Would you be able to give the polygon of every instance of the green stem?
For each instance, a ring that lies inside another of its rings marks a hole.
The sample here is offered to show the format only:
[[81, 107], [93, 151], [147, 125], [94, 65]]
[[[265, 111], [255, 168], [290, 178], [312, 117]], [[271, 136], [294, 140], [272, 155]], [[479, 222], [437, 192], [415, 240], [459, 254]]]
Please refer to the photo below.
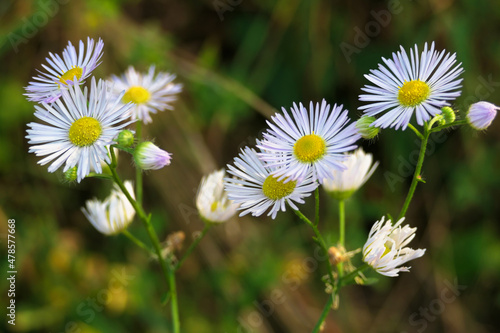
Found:
[[128, 230], [125, 230], [121, 232], [134, 243], [141, 248], [145, 250], [152, 255], [156, 257], [157, 254], [153, 251], [146, 245], [141, 241], [130, 233]]
[[315, 225], [318, 226], [319, 222], [319, 185], [315, 190]]
[[[318, 243], [326, 255], [327, 253], [328, 255], [328, 249], [321, 234], [316, 226], [306, 217], [298, 210], [293, 210], [298, 217], [300, 218], [307, 224], [312, 228], [315, 234], [317, 243]], [[335, 280], [333, 274], [333, 269], [329, 259], [328, 261], [327, 259], [328, 269], [328, 273], [330, 280], [331, 286], [335, 285]]]
[[414, 133], [415, 131], [415, 133], [422, 141], [424, 138], [424, 136], [410, 123], [409, 122], [408, 126]]
[[[136, 200], [141, 206], [142, 204], [142, 197], [143, 187], [142, 170], [138, 167], [136, 167]], [[136, 135], [137, 141], [139, 144], [142, 140], [142, 122], [143, 121], [139, 120], [136, 123]]]
[[354, 271], [350, 273], [339, 279], [339, 283], [334, 288], [332, 295], [328, 299], [318, 320], [313, 330], [313, 333], [317, 333], [321, 331], [321, 328], [333, 304], [337, 290], [341, 288], [347, 282], [348, 282], [355, 277], [361, 272], [367, 269], [369, 266], [368, 264], [364, 264], [364, 265], [358, 268]]
[[468, 124], [467, 120], [459, 120], [452, 123], [439, 126], [438, 126], [431, 130], [431, 132], [437, 132], [442, 130], [443, 129], [456, 126], [466, 125]]
[[184, 262], [198, 245], [203, 238], [211, 227], [211, 224], [205, 222], [205, 226], [201, 233], [191, 244], [189, 248], [188, 248], [183, 256], [173, 268], [176, 270], [180, 269], [180, 268]]
[[[345, 201], [340, 199], [339, 204], [339, 241], [340, 245], [344, 250], [345, 248]], [[340, 279], [343, 275], [343, 262], [340, 262], [337, 267], [338, 269], [339, 277]]]
[[179, 333], [180, 331], [180, 322], [179, 317], [178, 302], [176, 286], [175, 275], [175, 267], [170, 267], [169, 271], [168, 272], [168, 281], [170, 289], [171, 297], [171, 309], [173, 325], [173, 332], [175, 333]]
[[422, 167], [425, 155], [427, 143], [431, 132], [427, 124], [424, 124], [424, 137], [421, 143], [420, 151], [415, 171], [413, 177], [411, 185], [404, 203], [398, 218], [398, 220], [405, 216], [406, 213], [415, 191], [418, 181]]

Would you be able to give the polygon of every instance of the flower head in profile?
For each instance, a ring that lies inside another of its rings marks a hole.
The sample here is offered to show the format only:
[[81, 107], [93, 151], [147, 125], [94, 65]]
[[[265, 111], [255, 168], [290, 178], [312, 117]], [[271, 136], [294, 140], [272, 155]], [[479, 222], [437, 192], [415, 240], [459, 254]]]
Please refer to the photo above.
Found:
[[364, 152], [362, 148], [358, 148], [354, 153], [347, 154], [348, 158], [343, 163], [346, 168], [345, 170], [331, 169], [331, 173], [330, 177], [324, 180], [323, 185], [324, 189], [332, 195], [336, 199], [343, 200], [349, 197], [367, 181], [376, 169], [379, 163], [373, 163], [373, 156]]
[[223, 170], [216, 171], [203, 178], [199, 187], [196, 199], [196, 204], [198, 211], [204, 220], [214, 223], [218, 223], [227, 221], [230, 218], [236, 213], [238, 206], [228, 199], [228, 196], [224, 189], [224, 185], [225, 171]]
[[360, 100], [368, 103], [358, 108], [368, 116], [383, 115], [374, 122], [372, 126], [384, 128], [391, 127], [406, 129], [414, 113], [418, 124], [421, 125], [432, 117], [441, 113], [441, 108], [449, 104], [448, 102], [460, 96], [461, 81], [458, 77], [463, 71], [461, 64], [456, 65], [456, 55], [448, 53], [444, 50], [440, 52], [436, 51], [433, 41], [430, 48], [425, 44], [423, 52], [419, 54], [417, 44], [414, 49], [410, 49], [410, 57], [402, 46], [400, 52], [393, 53], [392, 59], [381, 58], [386, 65], [379, 64], [379, 68], [364, 76], [374, 85], [366, 85], [362, 90], [367, 93], [359, 96]]
[[406, 246], [414, 237], [417, 228], [412, 228], [408, 225], [400, 227], [405, 218], [402, 218], [393, 226], [390, 219], [384, 223], [384, 216], [382, 219], [374, 224], [369, 234], [369, 237], [363, 248], [363, 261], [367, 263], [371, 266], [379, 273], [386, 276], [393, 277], [398, 276], [400, 272], [408, 272], [411, 267], [401, 266], [411, 260], [421, 257], [425, 253], [426, 249], [419, 249], [415, 250]]
[[113, 140], [122, 129], [129, 124], [127, 113], [131, 105], [118, 105], [118, 100], [113, 101], [108, 99], [106, 83], [100, 79], [98, 83], [92, 77], [90, 91], [85, 87], [83, 91], [78, 85], [71, 86], [66, 90], [62, 90], [62, 98], [50, 105], [45, 103], [41, 106], [35, 105], [35, 116], [47, 124], [33, 123], [28, 124], [29, 129], [27, 130], [30, 147], [29, 151], [38, 156], [46, 156], [37, 163], [43, 165], [52, 162], [48, 169], [49, 172], [54, 172], [65, 163], [63, 172], [77, 166], [77, 181], [79, 182], [89, 174], [91, 167], [97, 173], [102, 173], [101, 161], [110, 163], [107, 146], [112, 144]]
[[467, 121], [474, 129], [479, 130], [483, 130], [489, 127], [496, 116], [497, 112], [500, 108], [493, 104], [488, 102], [481, 101], [471, 105], [467, 113]]
[[50, 58], [46, 58], [48, 65], [41, 64], [46, 72], [39, 71], [40, 75], [32, 78], [36, 81], [29, 82], [29, 86], [25, 87], [26, 95], [30, 101], [48, 103], [52, 103], [61, 97], [62, 91], [73, 85], [78, 85], [82, 83], [100, 63], [99, 61], [102, 56], [102, 52], [104, 44], [100, 38], [96, 45], [93, 39], [88, 38], [86, 51], [83, 41], [79, 41], [79, 50], [77, 51], [70, 41], [62, 54], [62, 58], [57, 54], [49, 53]]
[[256, 146], [262, 150], [259, 156], [261, 160], [266, 162], [269, 167], [273, 168], [272, 174], [282, 181], [294, 181], [303, 179], [312, 173], [313, 180], [318, 180], [321, 184], [324, 179], [329, 177], [331, 168], [346, 169], [342, 162], [346, 158], [343, 153], [356, 148], [355, 142], [361, 137], [353, 123], [347, 125], [349, 121], [347, 110], [342, 111], [342, 106], [334, 105], [330, 111], [330, 105], [324, 99], [320, 106], [319, 102], [314, 105], [311, 101], [308, 111], [301, 103], [298, 107], [294, 102], [290, 115], [283, 107], [283, 114], [277, 114], [272, 117], [272, 122], [268, 122], [270, 129], [263, 134], [264, 140]]
[[146, 141], [141, 143], [136, 147], [133, 155], [135, 163], [140, 169], [145, 170], [157, 170], [169, 165], [170, 165], [172, 159], [171, 154], [166, 151], [161, 149], [151, 142], [150, 141]]
[[239, 209], [243, 211], [240, 216], [250, 213], [254, 216], [260, 216], [270, 208], [268, 215], [274, 219], [279, 211], [286, 211], [287, 203], [292, 209], [297, 210], [295, 203], [304, 203], [303, 197], [309, 197], [311, 193], [318, 185], [313, 181], [311, 173], [300, 180], [293, 180], [286, 182], [286, 180], [280, 180], [272, 175], [277, 168], [259, 159], [256, 150], [246, 147], [234, 160], [234, 165], [228, 165], [228, 173], [235, 177], [226, 177], [224, 181], [227, 194], [229, 199], [240, 205]]
[[135, 104], [130, 111], [131, 119], [137, 119], [142, 121], [147, 124], [152, 122], [151, 114], [155, 114], [159, 111], [169, 110], [173, 110], [171, 103], [177, 99], [177, 95], [182, 91], [182, 85], [172, 83], [176, 76], [168, 73], [160, 72], [155, 76], [155, 66], [151, 66], [147, 74], [139, 73], [132, 66], [120, 77], [112, 76], [113, 87], [112, 92], [117, 95], [125, 91], [122, 100], [124, 104], [131, 102]]
[[[126, 229], [131, 222], [132, 222], [135, 215], [135, 210], [125, 195], [116, 184], [115, 184], [110, 196], [103, 201], [100, 201], [96, 199], [88, 200], [86, 203], [86, 207], [82, 207], [82, 211], [86, 217], [97, 230], [103, 234], [110, 235], [118, 233]], [[131, 196], [135, 199], [133, 185], [131, 181], [125, 181], [124, 185]]]

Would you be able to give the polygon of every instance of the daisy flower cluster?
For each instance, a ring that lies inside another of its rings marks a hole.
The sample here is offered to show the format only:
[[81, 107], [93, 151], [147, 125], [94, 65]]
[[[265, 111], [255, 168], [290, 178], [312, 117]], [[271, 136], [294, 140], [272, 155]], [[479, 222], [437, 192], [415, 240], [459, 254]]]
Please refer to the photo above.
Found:
[[[136, 165], [140, 170], [158, 170], [170, 164], [171, 154], [161, 149], [150, 142], [134, 138], [134, 133], [126, 127], [137, 122], [151, 123], [152, 119], [150, 115], [161, 111], [173, 109], [172, 102], [176, 100], [176, 95], [182, 91], [182, 85], [173, 83], [175, 75], [161, 72], [155, 75], [155, 67], [151, 66], [147, 74], [143, 74], [130, 67], [121, 79], [114, 75], [111, 80], [96, 79], [91, 73], [100, 65], [105, 43], [100, 39], [96, 42], [91, 38], [87, 38], [87, 43], [80, 41], [76, 49], [70, 41], [61, 55], [50, 53], [46, 60], [47, 64], [42, 64], [43, 69], [24, 90], [29, 101], [37, 102], [34, 115], [40, 122], [29, 122], [26, 137], [30, 146], [28, 151], [43, 158], [37, 162], [42, 165], [49, 164], [48, 171], [52, 173], [62, 168], [67, 180], [75, 180], [80, 183], [85, 177], [103, 174], [103, 170], [116, 161], [116, 149], [121, 149], [132, 154]], [[119, 229], [118, 226], [127, 227], [130, 215], [130, 207], [125, 207], [122, 200], [125, 196], [118, 196], [119, 188], [115, 188], [110, 198], [104, 202], [89, 201], [85, 214], [98, 230], [103, 231], [104, 220], [108, 221], [106, 225], [114, 227], [103, 233], [109, 234]], [[85, 80], [91, 78], [87, 87]]]

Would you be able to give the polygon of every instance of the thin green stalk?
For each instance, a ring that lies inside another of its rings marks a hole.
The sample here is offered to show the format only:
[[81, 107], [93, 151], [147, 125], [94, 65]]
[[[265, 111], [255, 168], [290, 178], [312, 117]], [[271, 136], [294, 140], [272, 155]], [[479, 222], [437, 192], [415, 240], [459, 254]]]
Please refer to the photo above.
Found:
[[315, 190], [315, 225], [318, 226], [319, 222], [319, 188], [318, 186]]
[[[136, 167], [136, 200], [141, 206], [142, 204], [142, 200], [143, 194], [142, 196], [143, 189], [142, 170], [138, 167]], [[136, 123], [136, 139], [139, 144], [142, 140], [142, 122], [143, 121], [139, 120]]]
[[[343, 200], [339, 200], [339, 242], [341, 247], [345, 249], [345, 201]], [[337, 267], [338, 269], [339, 277], [340, 279], [343, 275], [343, 264], [344, 263], [340, 262]]]
[[205, 223], [205, 226], [201, 233], [191, 244], [189, 248], [188, 248], [183, 256], [177, 263], [173, 268], [176, 270], [180, 269], [180, 268], [184, 262], [198, 245], [203, 238], [211, 227], [212, 225], [208, 223]]
[[176, 286], [175, 275], [175, 268], [171, 266], [168, 272], [168, 281], [170, 289], [171, 301], [171, 309], [173, 325], [173, 332], [175, 333], [179, 333], [180, 331], [180, 322], [179, 317], [178, 302]]
[[[315, 234], [317, 242], [325, 253], [326, 254], [328, 253], [328, 249], [321, 234], [316, 226], [306, 217], [298, 210], [293, 210], [298, 217], [300, 218], [307, 224], [312, 228]], [[329, 260], [327, 260], [328, 268], [328, 274], [330, 279], [330, 283], [333, 285], [335, 284], [335, 280], [333, 274], [333, 269], [331, 264]]]
[[408, 125], [408, 129], [409, 127], [422, 141], [424, 138], [424, 137], [410, 122]]
[[156, 256], [156, 252], [155, 254], [150, 248], [137, 238], [131, 234], [128, 230], [125, 230], [121, 232], [134, 243], [141, 248], [145, 250], [152, 255]]
[[415, 191], [418, 181], [422, 167], [425, 155], [428, 140], [431, 133], [428, 129], [428, 125], [426, 123], [424, 126], [424, 137], [421, 143], [420, 151], [415, 171], [413, 177], [411, 185], [404, 203], [398, 218], [398, 220], [405, 216], [406, 213]]
[[437, 132], [442, 130], [443, 129], [456, 126], [466, 125], [468, 124], [467, 120], [458, 120], [450, 124], [446, 124], [444, 125], [438, 126], [431, 130], [431, 132]]
[[335, 286], [333, 291], [331, 297], [329, 297], [317, 322], [313, 330], [313, 333], [317, 333], [321, 331], [321, 328], [333, 304], [338, 289], [339, 289], [347, 282], [348, 282], [355, 277], [361, 272], [367, 269], [369, 266], [368, 264], [364, 264], [364, 265], [358, 268], [354, 271], [348, 274], [343, 277], [339, 278], [339, 284]]
[[109, 165], [115, 182], [120, 188], [134, 208], [138, 216], [145, 226], [148, 233], [148, 235], [151, 240], [160, 264], [166, 282], [170, 281], [169, 280], [168, 273], [169, 270], [162, 256], [161, 246], [156, 233], [150, 221], [150, 216], [146, 216], [146, 215], [141, 205], [135, 200], [132, 197], [124, 185], [122, 181], [118, 175], [116, 169], [116, 160], [112, 152], [112, 163]]

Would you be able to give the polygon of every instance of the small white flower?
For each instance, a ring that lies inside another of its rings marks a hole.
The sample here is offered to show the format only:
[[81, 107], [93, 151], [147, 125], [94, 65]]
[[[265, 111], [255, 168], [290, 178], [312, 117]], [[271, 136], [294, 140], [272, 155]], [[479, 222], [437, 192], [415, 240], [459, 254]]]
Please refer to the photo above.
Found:
[[152, 122], [151, 113], [155, 114], [159, 111], [163, 111], [167, 109], [173, 110], [173, 106], [170, 103], [176, 100], [177, 96], [182, 90], [182, 85], [172, 83], [176, 76], [172, 74], [161, 72], [155, 76], [155, 66], [151, 66], [147, 74], [138, 73], [131, 65], [122, 77], [112, 76], [113, 88], [113, 93], [117, 95], [125, 91], [122, 100], [123, 103], [131, 102], [135, 104], [130, 113], [132, 119], [138, 119], [142, 121], [146, 124]]
[[460, 64], [456, 65], [456, 54], [435, 51], [434, 41], [429, 50], [426, 42], [423, 52], [419, 55], [417, 44], [414, 49], [410, 49], [410, 58], [401, 45], [401, 51], [393, 54], [391, 59], [382, 58], [385, 65], [379, 64], [379, 68], [364, 76], [374, 85], [366, 85], [362, 90], [367, 93], [359, 96], [359, 100], [369, 103], [358, 108], [370, 117], [382, 113], [386, 113], [373, 123], [373, 126], [384, 128], [391, 127], [406, 129], [414, 113], [418, 124], [421, 125], [432, 117], [441, 113], [441, 108], [448, 105], [450, 101], [460, 96], [461, 80], [457, 77], [464, 71]]
[[26, 95], [30, 101], [48, 103], [52, 103], [61, 97], [62, 91], [73, 85], [80, 85], [100, 63], [99, 61], [102, 56], [102, 52], [104, 44], [100, 38], [97, 43], [94, 49], [94, 40], [88, 37], [86, 53], [83, 41], [79, 42], [79, 49], [78, 53], [70, 41], [63, 52], [63, 58], [56, 54], [49, 53], [51, 59], [45, 58], [49, 66], [42, 64], [42, 67], [47, 71], [46, 73], [39, 71], [40, 75], [32, 78], [36, 81], [30, 82], [26, 88]]
[[136, 148], [134, 152], [134, 160], [136, 164], [140, 169], [145, 170], [157, 170], [162, 168], [170, 164], [171, 158], [171, 154], [161, 149], [151, 142], [147, 141], [139, 144]]
[[[82, 206], [82, 211], [87, 218], [96, 229], [103, 234], [110, 235], [118, 233], [126, 229], [131, 222], [132, 222], [135, 215], [135, 210], [125, 195], [116, 184], [115, 184], [110, 196], [103, 201], [100, 201], [96, 199], [88, 200], [84, 209]], [[125, 180], [124, 185], [131, 196], [135, 199], [134, 191], [132, 182]]]
[[403, 267], [402, 265], [411, 260], [421, 257], [425, 253], [426, 249], [420, 249], [414, 250], [405, 246], [414, 238], [417, 228], [412, 228], [408, 225], [400, 227], [405, 218], [402, 218], [393, 226], [390, 219], [384, 225], [384, 216], [382, 219], [374, 224], [369, 234], [369, 237], [363, 248], [363, 261], [367, 263], [371, 266], [379, 273], [386, 276], [393, 277], [398, 276], [400, 272], [408, 272], [411, 267]]
[[203, 178], [200, 184], [197, 195], [196, 204], [198, 210], [201, 216], [206, 220], [210, 222], [225, 222], [236, 213], [238, 206], [228, 199], [228, 196], [224, 189], [224, 183], [225, 171], [223, 170], [216, 171]]
[[481, 101], [473, 104], [470, 107], [467, 114], [467, 120], [472, 127], [477, 130], [483, 130], [489, 127], [496, 116], [497, 112], [500, 108], [493, 104], [488, 102]]
[[129, 124], [127, 113], [132, 104], [117, 106], [118, 100], [112, 101], [107, 97], [106, 83], [100, 79], [97, 85], [95, 79], [91, 79], [90, 96], [86, 87], [82, 91], [79, 85], [70, 86], [67, 90], [62, 90], [62, 98], [50, 105], [45, 103], [40, 106], [36, 105], [34, 116], [48, 124], [29, 123], [27, 133], [28, 142], [31, 146], [29, 150], [39, 156], [47, 156], [37, 163], [44, 165], [53, 161], [47, 171], [54, 172], [65, 162], [64, 171], [77, 166], [77, 181], [79, 182], [89, 174], [91, 167], [98, 173], [102, 173], [101, 161], [111, 162], [108, 153], [108, 146], [112, 144], [113, 140], [122, 129]]
[[343, 200], [350, 196], [368, 180], [377, 167], [379, 163], [377, 162], [372, 165], [373, 161], [373, 158], [371, 154], [366, 154], [361, 147], [353, 153], [346, 154], [349, 158], [342, 162], [346, 168], [345, 170], [331, 169], [331, 173], [330, 177], [324, 180], [323, 185], [326, 191], [331, 192], [335, 199]]
[[229, 199], [240, 205], [239, 209], [243, 210], [240, 216], [250, 213], [254, 216], [260, 216], [267, 210], [271, 208], [268, 215], [274, 219], [279, 211], [286, 211], [286, 204], [290, 205], [294, 211], [298, 209], [293, 202], [304, 204], [303, 198], [310, 196], [311, 192], [315, 190], [318, 184], [313, 181], [311, 173], [300, 180], [293, 181], [279, 180], [271, 174], [277, 169], [259, 159], [255, 150], [247, 147], [234, 160], [234, 166], [228, 165], [228, 173], [236, 178], [225, 178], [225, 188], [228, 194]]
[[283, 107], [283, 114], [276, 114], [268, 124], [272, 128], [263, 134], [264, 140], [256, 146], [263, 151], [258, 155], [263, 161], [267, 162], [269, 167], [274, 167], [273, 174], [281, 180], [287, 179], [287, 181], [304, 179], [308, 174], [312, 173], [313, 179], [322, 183], [324, 179], [329, 177], [330, 168], [345, 169], [342, 162], [345, 158], [343, 153], [356, 148], [355, 142], [361, 137], [356, 128], [354, 122], [347, 126], [350, 120], [347, 115], [348, 111], [335, 104], [330, 113], [330, 106], [324, 99], [321, 104], [317, 103], [315, 105], [311, 102], [309, 106], [309, 111], [300, 103], [298, 107], [294, 102], [290, 116]]

